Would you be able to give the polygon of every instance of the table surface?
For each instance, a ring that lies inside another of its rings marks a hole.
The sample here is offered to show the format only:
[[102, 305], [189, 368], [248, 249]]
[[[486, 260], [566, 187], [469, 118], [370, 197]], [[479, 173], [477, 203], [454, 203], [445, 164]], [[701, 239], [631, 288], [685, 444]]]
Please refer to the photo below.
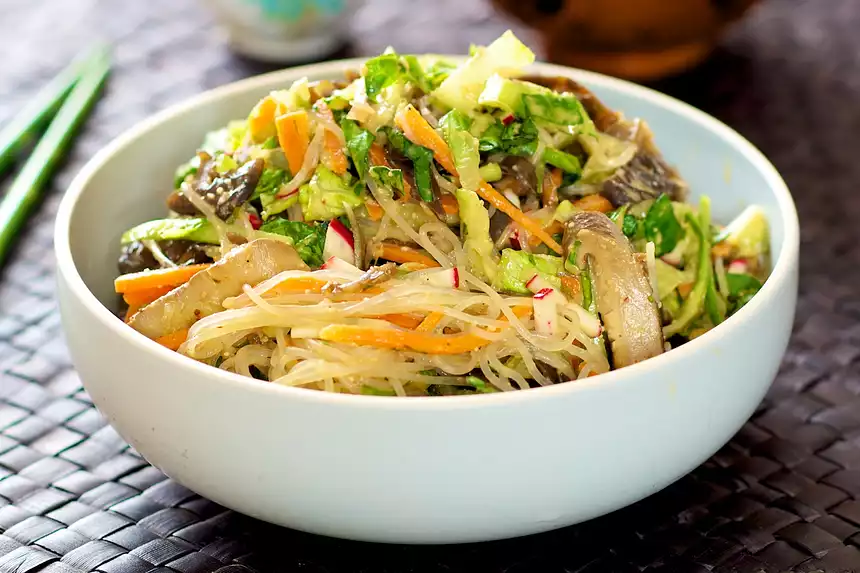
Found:
[[[295, 571], [486, 572], [660, 571], [699, 572], [860, 571], [860, 263], [859, 134], [860, 128], [860, 3], [855, 0], [766, 0], [727, 36], [712, 59], [695, 71], [656, 86], [719, 117], [761, 147], [785, 176], [798, 205], [802, 229], [800, 297], [794, 335], [777, 380], [753, 418], [730, 443], [704, 465], [657, 495], [606, 517], [555, 532], [504, 542], [448, 547], [395, 547], [340, 541], [290, 531], [235, 514], [170, 481], [131, 450], [94, 409], [70, 363], [60, 329], [54, 294], [52, 223], [62, 191], [83, 163], [103, 144], [145, 116], [203, 90], [267, 69], [231, 54], [204, 9], [189, 0], [109, 1], [0, 0], [3, 63], [0, 67], [0, 123], [10, 116], [56, 71], [95, 36], [115, 45], [115, 71], [102, 101], [76, 141], [67, 161], [0, 280], [0, 572], [204, 572]], [[371, 54], [391, 43], [404, 52], [459, 52], [492, 39], [509, 25], [480, 0], [369, 0], [352, 24], [352, 53]]]

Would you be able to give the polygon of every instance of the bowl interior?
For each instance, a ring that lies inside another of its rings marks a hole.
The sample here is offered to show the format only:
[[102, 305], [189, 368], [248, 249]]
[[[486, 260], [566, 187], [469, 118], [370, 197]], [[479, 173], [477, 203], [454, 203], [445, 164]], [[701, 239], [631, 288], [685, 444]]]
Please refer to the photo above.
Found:
[[[277, 72], [220, 88], [161, 113], [126, 133], [104, 150], [80, 177], [85, 183], [77, 196], [70, 196], [69, 245], [74, 264], [87, 287], [108, 309], [115, 310], [118, 300], [112, 289], [121, 233], [135, 224], [166, 215], [165, 199], [171, 190], [175, 168], [194, 154], [206, 131], [221, 127], [230, 120], [244, 117], [259, 98], [271, 90], [289, 86], [293, 80], [306, 76], [311, 80], [341, 77], [344, 70], [357, 68], [359, 61], [344, 61]], [[759, 204], [768, 216], [771, 228], [771, 247], [775, 266], [783, 259], [787, 234], [796, 235], [796, 218], [793, 207], [780, 179], [759, 153], [727, 127], [686, 105], [667, 97], [629, 83], [599, 75], [546, 64], [535, 65], [535, 72], [547, 75], [568, 75], [582, 82], [613, 109], [621, 110], [629, 117], [640, 117], [647, 121], [655, 134], [657, 144], [671, 164], [675, 165], [690, 184], [692, 201], [704, 194], [711, 197], [714, 221], [726, 223], [748, 204]]]

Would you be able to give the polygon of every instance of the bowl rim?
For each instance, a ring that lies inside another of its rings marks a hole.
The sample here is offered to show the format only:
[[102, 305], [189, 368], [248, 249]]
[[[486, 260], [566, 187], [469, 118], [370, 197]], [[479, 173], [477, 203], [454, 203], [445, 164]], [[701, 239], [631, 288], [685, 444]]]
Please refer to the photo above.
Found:
[[[720, 325], [678, 348], [645, 361], [574, 383], [559, 384], [516, 392], [501, 392], [470, 396], [412, 397], [403, 401], [382, 396], [339, 394], [261, 382], [215, 368], [169, 350], [125, 325], [89, 290], [77, 269], [71, 252], [70, 227], [79, 200], [94, 175], [110, 162], [114, 155], [158, 126], [197, 107], [247, 91], [264, 88], [280, 81], [286, 83], [307, 75], [337, 77], [347, 70], [359, 67], [367, 58], [351, 58], [290, 68], [255, 76], [214, 88], [180, 102], [146, 118], [121, 133], [92, 157], [71, 182], [60, 203], [54, 228], [54, 239], [58, 278], [64, 280], [72, 296], [76, 297], [82, 306], [116, 335], [125, 339], [133, 346], [157, 360], [164, 360], [189, 376], [208, 376], [214, 384], [222, 384], [241, 390], [332, 405], [426, 410], [504, 406], [525, 400], [557, 399], [558, 394], [588, 392], [635, 383], [642, 373], [657, 370], [671, 370], [673, 364], [689, 354], [705, 350], [710, 343], [748, 326], [765, 305], [774, 303], [781, 286], [792, 280], [799, 253], [799, 220], [790, 191], [777, 170], [761, 151], [736, 131], [712, 116], [678, 99], [634, 83], [594, 72], [537, 61], [528, 70], [540, 73], [570, 77], [592, 86], [603, 87], [643, 100], [702, 126], [742, 153], [763, 176], [769, 189], [776, 196], [779, 214], [784, 226], [784, 240], [770, 277], [750, 302]], [[462, 61], [465, 56], [437, 55], [453, 61]]]

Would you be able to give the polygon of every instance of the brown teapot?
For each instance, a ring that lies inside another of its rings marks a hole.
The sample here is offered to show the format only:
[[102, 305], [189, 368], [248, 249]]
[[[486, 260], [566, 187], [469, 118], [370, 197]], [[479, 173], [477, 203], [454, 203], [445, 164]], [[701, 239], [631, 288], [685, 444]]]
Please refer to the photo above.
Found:
[[542, 39], [547, 58], [556, 63], [589, 69], [608, 74], [638, 80], [654, 79], [681, 71], [698, 63], [708, 56], [724, 27], [742, 16], [757, 0], [492, 0], [498, 7], [536, 30]]

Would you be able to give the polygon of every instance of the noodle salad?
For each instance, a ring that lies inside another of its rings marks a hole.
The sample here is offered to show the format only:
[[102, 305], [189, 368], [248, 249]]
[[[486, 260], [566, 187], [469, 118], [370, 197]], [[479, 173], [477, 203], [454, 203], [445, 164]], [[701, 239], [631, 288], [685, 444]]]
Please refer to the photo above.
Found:
[[245, 118], [206, 135], [198, 153], [177, 170], [165, 218], [142, 223], [124, 233], [115, 288], [123, 300], [123, 318], [129, 326], [174, 351], [217, 368], [272, 383], [334, 392], [391, 396], [432, 396], [520, 390], [581, 379], [648, 359], [703, 334], [737, 311], [760, 289], [769, 272], [767, 222], [761, 210], [751, 205], [725, 227], [712, 223], [708, 198], [688, 204], [686, 182], [663, 158], [646, 123], [607, 108], [588, 89], [568, 78], [524, 75], [535, 55], [509, 31], [458, 65], [437, 56], [402, 55], [390, 48], [341, 81], [298, 82], [264, 96]]

